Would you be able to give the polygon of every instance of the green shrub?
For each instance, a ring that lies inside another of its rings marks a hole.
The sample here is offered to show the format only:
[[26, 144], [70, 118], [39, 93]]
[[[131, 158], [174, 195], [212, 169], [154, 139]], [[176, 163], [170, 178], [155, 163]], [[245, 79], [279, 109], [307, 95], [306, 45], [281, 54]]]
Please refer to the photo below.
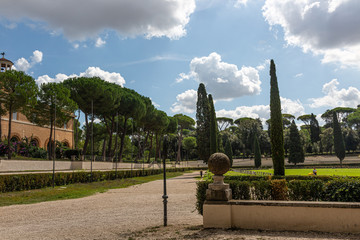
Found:
[[359, 202], [360, 200], [360, 182], [358, 179], [346, 178], [340, 178], [338, 179], [332, 180], [325, 184], [325, 190], [323, 194], [323, 200], [326, 201], [353, 202]]
[[203, 205], [206, 199], [206, 191], [208, 187], [208, 184], [212, 182], [210, 181], [198, 181], [197, 183], [196, 200], [197, 198], [196, 204], [196, 208], [199, 214], [203, 215]]
[[251, 195], [252, 195], [254, 200], [267, 200], [271, 199], [271, 188], [270, 181], [261, 180], [259, 181], [254, 181], [252, 182]]
[[270, 184], [271, 188], [271, 198], [274, 200], [287, 200], [288, 198], [287, 194], [288, 190], [287, 183], [285, 179], [280, 179], [276, 180], [271, 180]]
[[[35, 174], [24, 174], [4, 175], [0, 175], [0, 192], [8, 192], [25, 190], [36, 189], [52, 186], [52, 173], [39, 173]], [[153, 175], [162, 173], [164, 169], [148, 169], [146, 170], [134, 170], [118, 171], [116, 174], [115, 171], [105, 171], [107, 172], [94, 171], [92, 174], [92, 181], [101, 181], [118, 179]], [[91, 181], [91, 172], [61, 172], [55, 173], [55, 177], [54, 182], [56, 186], [58, 186], [76, 183], [86, 183]], [[178, 168], [174, 169], [167, 169], [167, 172], [182, 172], [191, 169], [189, 168]]]

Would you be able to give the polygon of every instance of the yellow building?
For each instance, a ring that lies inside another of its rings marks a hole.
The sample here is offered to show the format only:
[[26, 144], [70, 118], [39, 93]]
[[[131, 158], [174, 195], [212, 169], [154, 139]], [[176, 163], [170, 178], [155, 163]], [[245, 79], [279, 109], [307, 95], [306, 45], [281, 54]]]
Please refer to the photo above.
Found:
[[[50, 131], [50, 127], [41, 127], [28, 121], [24, 115], [20, 113], [14, 112], [12, 115], [11, 139], [18, 141], [26, 137], [30, 139], [32, 137], [34, 143], [38, 146], [46, 149], [49, 142]], [[73, 148], [74, 143], [73, 126], [73, 118], [71, 118], [68, 123], [64, 124], [64, 127], [55, 129], [55, 140], [61, 142], [68, 147]], [[3, 139], [7, 137], [8, 132], [9, 114], [7, 113], [1, 117], [1, 124], [2, 134], [1, 138]], [[13, 63], [9, 60], [4, 57], [5, 53], [1, 53], [2, 57], [0, 60], [1, 72], [7, 71], [12, 69]]]

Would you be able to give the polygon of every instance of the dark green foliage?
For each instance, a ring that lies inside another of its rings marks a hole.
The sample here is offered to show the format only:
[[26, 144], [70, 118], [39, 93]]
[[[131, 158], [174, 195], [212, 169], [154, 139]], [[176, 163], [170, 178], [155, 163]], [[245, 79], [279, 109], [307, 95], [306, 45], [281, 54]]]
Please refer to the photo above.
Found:
[[200, 83], [197, 94], [198, 94], [196, 116], [196, 124], [197, 126], [196, 131], [196, 135], [198, 147], [199, 160], [200, 159], [204, 161], [207, 162], [210, 156], [210, 107], [209, 102], [206, 91], [204, 83]]
[[80, 154], [80, 151], [75, 149], [67, 149], [64, 153], [64, 157], [70, 159], [71, 159], [72, 156], [75, 156], [75, 159], [78, 159]]
[[251, 183], [247, 181], [230, 181], [226, 183], [228, 183], [230, 188], [232, 191], [232, 195], [233, 199], [244, 200], [250, 200], [251, 198], [250, 189]]
[[[278, 179], [269, 179], [269, 177], [259, 176], [232, 176], [230, 177], [225, 177], [225, 182], [229, 184], [232, 191], [234, 200], [246, 199], [257, 200], [279, 200], [302, 201], [328, 201], [351, 202], [360, 202], [360, 178], [348, 178], [328, 176], [291, 176], [284, 178], [278, 177]], [[197, 191], [196, 195], [197, 199], [196, 208], [201, 215], [206, 192], [208, 185], [212, 181], [202, 181], [197, 183]]]
[[[24, 113], [28, 112], [30, 106], [32, 106], [36, 101], [36, 96], [38, 89], [34, 79], [30, 76], [21, 71], [9, 70], [10, 71], [0, 72], [0, 101], [1, 109], [0, 114], [4, 113], [4, 110], [8, 112], [8, 130], [7, 139], [11, 139], [11, 132], [12, 114], [15, 112], [20, 112]], [[12, 148], [10, 147], [11, 141], [8, 141], [8, 151], [9, 149], [8, 159], [11, 159], [12, 153], [11, 155]]]
[[339, 178], [326, 183], [323, 198], [324, 201], [330, 201], [351, 202], [359, 202], [360, 200], [360, 179]]
[[217, 126], [216, 115], [214, 106], [213, 99], [211, 94], [209, 94], [208, 100], [209, 98], [210, 112], [210, 154], [212, 154], [218, 152], [218, 143], [217, 139], [218, 137], [217, 130]]
[[304, 162], [305, 158], [304, 155], [303, 144], [302, 144], [298, 129], [294, 121], [292, 121], [292, 123], [290, 127], [290, 133], [289, 152], [288, 163], [293, 163], [295, 164]]
[[[0, 175], [0, 192], [9, 192], [43, 188], [48, 187], [52, 185], [52, 173], [41, 173], [37, 174], [29, 174], [7, 175]], [[92, 180], [96, 181], [115, 180], [117, 175], [117, 179], [136, 177], [146, 176], [160, 174], [164, 171], [161, 169], [148, 169], [146, 170], [134, 170], [118, 171], [116, 174], [115, 171], [109, 171], [103, 172], [97, 171], [92, 173]], [[91, 182], [90, 176], [91, 178], [90, 172], [60, 172], [55, 174], [55, 185], [58, 186], [76, 183], [84, 183]], [[191, 169], [187, 168], [171, 168], [166, 170], [169, 172], [183, 172]]]
[[337, 116], [335, 112], [333, 112], [333, 129], [334, 147], [336, 156], [339, 158], [341, 166], [342, 164], [342, 162], [345, 157], [345, 146], [343, 137], [340, 125], [338, 121]]
[[279, 92], [277, 79], [275, 65], [273, 60], [271, 60], [270, 67], [270, 72], [271, 80], [270, 84], [271, 88], [270, 93], [270, 120], [271, 130], [270, 134], [271, 144], [272, 157], [274, 170], [274, 175], [280, 175], [285, 176], [284, 151], [283, 126], [280, 97]]
[[298, 201], [317, 201], [321, 200], [321, 195], [323, 194], [325, 183], [324, 185], [324, 181], [318, 180], [292, 180], [288, 182], [289, 193], [289, 197], [291, 200]]
[[261, 167], [261, 151], [257, 135], [255, 133], [254, 142], [254, 153], [255, 167], [257, 168]]
[[183, 136], [183, 130], [186, 129], [192, 128], [195, 124], [195, 122], [191, 117], [181, 114], [177, 114], [173, 117], [176, 118], [178, 123], [179, 128], [178, 131], [178, 145], [176, 161], [179, 163], [181, 160], [181, 151]]
[[351, 129], [349, 129], [349, 130], [345, 137], [345, 142], [346, 150], [350, 152], [350, 151], [354, 151], [356, 150], [359, 143], [359, 141], [357, 137], [355, 132]]
[[320, 127], [318, 122], [314, 114], [311, 114], [310, 123], [310, 132], [311, 142], [314, 143], [320, 141]]
[[234, 165], [233, 164], [233, 155], [232, 148], [230, 142], [230, 140], [226, 139], [225, 148], [225, 153], [228, 157], [230, 160], [230, 166]]

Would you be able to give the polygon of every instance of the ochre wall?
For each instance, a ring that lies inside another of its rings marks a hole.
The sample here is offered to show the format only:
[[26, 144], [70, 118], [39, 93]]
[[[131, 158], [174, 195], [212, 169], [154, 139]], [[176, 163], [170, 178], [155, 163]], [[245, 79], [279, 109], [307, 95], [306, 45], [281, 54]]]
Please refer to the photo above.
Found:
[[[39, 143], [39, 147], [45, 148], [46, 150], [50, 135], [50, 127], [41, 127], [29, 122], [23, 114], [17, 112], [17, 120], [12, 119], [11, 124], [11, 137], [16, 136], [21, 140], [22, 138], [26, 137], [30, 138], [31, 136], [36, 139]], [[71, 118], [67, 124], [66, 128], [56, 128], [55, 133], [55, 141], [66, 142], [70, 148], [73, 148], [73, 119]], [[8, 134], [8, 115], [4, 115], [1, 119], [2, 135], [2, 139], [7, 138]]]

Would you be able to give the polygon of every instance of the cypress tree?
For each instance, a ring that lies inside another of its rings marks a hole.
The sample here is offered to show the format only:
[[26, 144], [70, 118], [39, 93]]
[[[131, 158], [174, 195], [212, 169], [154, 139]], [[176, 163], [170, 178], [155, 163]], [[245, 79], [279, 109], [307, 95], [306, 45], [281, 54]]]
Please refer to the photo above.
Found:
[[210, 112], [210, 155], [217, 152], [218, 148], [218, 144], [217, 137], [218, 139], [216, 115], [214, 106], [213, 99], [211, 94], [209, 94], [209, 98]]
[[233, 164], [233, 157], [232, 159], [233, 154], [231, 144], [229, 139], [224, 140], [226, 141], [225, 146], [225, 153], [228, 157], [230, 160], [230, 166], [234, 165]]
[[272, 158], [274, 170], [274, 175], [280, 175], [285, 176], [284, 155], [284, 148], [283, 129], [283, 125], [279, 92], [275, 65], [273, 60], [271, 60], [270, 67], [270, 88], [271, 86], [270, 93], [270, 120], [271, 130], [270, 134], [271, 144]]
[[333, 113], [333, 131], [334, 147], [336, 156], [338, 157], [340, 161], [340, 165], [342, 166], [342, 162], [345, 157], [345, 146], [343, 136], [342, 134], [340, 125], [337, 118], [335, 111]]
[[311, 142], [314, 143], [320, 141], [320, 129], [319, 124], [317, 120], [314, 115], [315, 114], [311, 114], [310, 123], [310, 130]]
[[210, 157], [210, 107], [209, 102], [206, 91], [204, 83], [200, 83], [199, 86], [197, 94], [198, 94], [196, 116], [196, 126], [197, 124], [196, 133], [196, 138], [198, 146], [198, 150], [199, 158], [203, 160], [205, 162], [207, 162], [209, 157]]
[[289, 154], [288, 163], [293, 163], [295, 164], [304, 162], [305, 159], [304, 154], [303, 145], [301, 141], [300, 135], [297, 127], [294, 121], [293, 119], [291, 126], [290, 124], [290, 133]]
[[255, 167], [257, 168], [261, 167], [261, 151], [258, 139], [257, 134], [255, 134], [254, 139], [254, 153], [255, 163]]

